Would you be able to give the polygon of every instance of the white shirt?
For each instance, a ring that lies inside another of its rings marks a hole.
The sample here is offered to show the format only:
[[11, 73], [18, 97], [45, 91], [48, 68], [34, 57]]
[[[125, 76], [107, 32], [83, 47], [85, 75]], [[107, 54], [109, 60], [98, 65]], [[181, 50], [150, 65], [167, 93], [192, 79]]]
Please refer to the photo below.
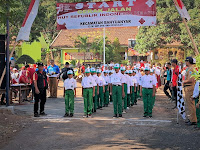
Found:
[[193, 95], [193, 96], [191, 97], [196, 98], [199, 96], [199, 81], [197, 81], [194, 88]]
[[93, 77], [91, 75], [87, 77], [87, 76], [84, 77], [81, 84], [83, 87], [84, 88], [91, 88], [95, 86], [96, 85]]
[[123, 82], [123, 83], [127, 84], [128, 80], [127, 79], [127, 75], [126, 74], [122, 74]]
[[11, 76], [12, 80], [13, 78], [18, 84], [19, 82], [19, 73], [12, 73]]
[[98, 77], [99, 82], [99, 86], [101, 86], [105, 85], [105, 81], [103, 77], [101, 76]]
[[161, 73], [161, 70], [157, 68], [155, 70], [155, 74], [158, 75], [162, 74]]
[[137, 80], [138, 85], [141, 85], [141, 80], [142, 76], [140, 72], [139, 72], [135, 75]]
[[124, 83], [122, 75], [119, 71], [118, 73], [115, 73], [111, 75], [111, 82], [110, 80], [111, 84], [116, 85], [122, 85], [122, 83]]
[[154, 80], [155, 85], [155, 87], [157, 83], [157, 79], [155, 74], [152, 75]]
[[137, 87], [137, 77], [135, 76], [131, 76], [131, 84], [129, 85], [134, 86], [136, 85]]
[[74, 90], [77, 86], [76, 80], [74, 78], [68, 79], [70, 78], [66, 79], [65, 78], [64, 84], [65, 90], [71, 89]]
[[90, 76], [94, 77], [93, 78], [95, 82], [95, 86], [97, 86], [98, 83], [99, 85], [99, 79], [97, 75], [95, 74]]
[[106, 75], [108, 76], [103, 76], [105, 83], [106, 87], [109, 83], [110, 81], [110, 76]]
[[154, 77], [151, 75], [145, 75], [141, 77], [141, 86], [144, 88], [153, 88], [153, 85], [157, 85], [156, 84]]

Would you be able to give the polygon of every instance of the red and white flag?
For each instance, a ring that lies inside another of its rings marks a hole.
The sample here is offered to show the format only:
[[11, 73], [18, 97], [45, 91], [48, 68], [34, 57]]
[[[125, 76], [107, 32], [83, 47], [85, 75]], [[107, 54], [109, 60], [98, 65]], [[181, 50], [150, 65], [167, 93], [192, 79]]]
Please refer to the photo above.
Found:
[[18, 34], [16, 41], [22, 40], [27, 41], [29, 41], [29, 37], [32, 25], [36, 17], [38, 12], [39, 4], [40, 0], [31, 0], [31, 2], [29, 6], [29, 8], [24, 19], [22, 26]]
[[189, 21], [191, 19], [189, 14], [187, 10], [182, 1], [183, 0], [174, 0], [175, 5], [178, 11], [181, 16], [181, 17], [185, 18]]

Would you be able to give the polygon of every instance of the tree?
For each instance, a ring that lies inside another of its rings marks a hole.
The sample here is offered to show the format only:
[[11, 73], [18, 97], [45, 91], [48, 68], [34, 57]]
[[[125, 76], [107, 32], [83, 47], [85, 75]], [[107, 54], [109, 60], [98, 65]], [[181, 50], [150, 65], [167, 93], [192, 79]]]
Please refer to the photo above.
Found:
[[32, 57], [31, 57], [27, 55], [22, 55], [21, 57], [17, 59], [16, 63], [19, 64], [27, 64], [25, 63], [30, 64], [34, 64], [35, 62]]
[[[191, 43], [185, 27], [179, 14], [172, 0], [160, 0], [158, 1], [157, 2], [157, 26], [145, 27], [140, 27], [139, 32], [136, 38], [137, 42], [135, 49], [141, 53], [144, 53], [150, 50], [154, 49], [158, 47], [162, 47], [163, 45], [168, 44], [175, 42], [175, 41], [180, 42], [184, 45], [183, 48], [188, 49], [192, 49], [192, 43]], [[183, 0], [183, 2], [188, 10], [191, 17], [191, 19], [188, 23], [194, 38], [198, 46], [199, 46], [200, 40], [200, 27], [199, 29], [200, 23], [199, 21], [200, 17], [200, 0]]]
[[90, 46], [90, 44], [87, 36], [82, 36], [84, 37], [78, 36], [76, 40], [75, 41], [75, 47], [80, 49], [81, 51], [85, 52], [89, 52]]

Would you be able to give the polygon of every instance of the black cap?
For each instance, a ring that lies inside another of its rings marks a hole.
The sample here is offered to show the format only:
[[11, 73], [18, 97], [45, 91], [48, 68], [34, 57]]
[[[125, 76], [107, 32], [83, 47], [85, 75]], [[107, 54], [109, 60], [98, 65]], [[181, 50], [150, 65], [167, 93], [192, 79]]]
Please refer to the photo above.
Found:
[[36, 64], [39, 66], [44, 66], [42, 62], [40, 62]]
[[65, 65], [69, 65], [68, 61], [67, 63], [66, 61]]
[[26, 66], [25, 64], [25, 68], [28, 68], [31, 67], [27, 64]]
[[194, 64], [193, 59], [192, 57], [186, 57], [186, 60], [184, 61], [189, 61], [190, 64]]
[[176, 63], [177, 65], [178, 61], [177, 59], [174, 59], [170, 62], [172, 63]]

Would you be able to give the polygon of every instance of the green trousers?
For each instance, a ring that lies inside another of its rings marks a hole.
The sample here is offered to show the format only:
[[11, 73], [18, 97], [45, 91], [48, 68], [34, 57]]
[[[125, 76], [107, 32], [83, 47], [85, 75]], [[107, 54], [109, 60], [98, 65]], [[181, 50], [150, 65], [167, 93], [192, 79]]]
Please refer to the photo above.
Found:
[[93, 98], [93, 109], [96, 110], [97, 110], [97, 101], [98, 97], [97, 92], [97, 86], [95, 86], [95, 96]]
[[66, 90], [65, 93], [65, 109], [66, 113], [69, 113], [67, 114], [72, 113], [73, 115], [74, 111], [74, 91], [72, 90]]
[[152, 110], [154, 108], [156, 96], [155, 96], [153, 97], [152, 98]]
[[133, 86], [132, 85], [132, 89], [131, 100], [131, 104], [133, 104], [137, 102], [137, 86], [136, 89], [136, 93], [135, 91], [135, 87]]
[[137, 91], [137, 98], [141, 98], [140, 93], [140, 85], [139, 88]]
[[122, 98], [123, 105], [123, 109], [125, 109], [126, 111], [127, 107], [127, 84], [124, 84], [124, 88], [125, 96], [126, 97]]
[[[200, 128], [200, 108], [196, 108], [196, 112], [197, 120], [197, 127]], [[195, 99], [195, 106], [197, 104], [199, 99], [197, 99], [199, 98]]]
[[127, 107], [130, 107], [131, 95], [132, 94], [127, 94]]
[[142, 91], [143, 98], [144, 108], [144, 116], [152, 116], [152, 100], [153, 96], [152, 98], [153, 90], [154, 89], [149, 89], [143, 88]]
[[120, 114], [121, 116], [122, 112], [122, 86], [114, 86], [113, 84], [112, 89], [112, 96], [114, 109], [114, 113], [115, 115]]
[[104, 102], [104, 98], [103, 87], [102, 86], [99, 86], [99, 93], [97, 102], [98, 106], [98, 107], [103, 108], [101, 107], [105, 104], [103, 104]]
[[105, 87], [104, 100], [104, 104], [107, 105], [109, 104], [109, 96], [108, 85], [106, 86]]
[[90, 89], [83, 89], [84, 104], [84, 111], [85, 115], [90, 114], [92, 114], [93, 102], [93, 88], [88, 88]]

